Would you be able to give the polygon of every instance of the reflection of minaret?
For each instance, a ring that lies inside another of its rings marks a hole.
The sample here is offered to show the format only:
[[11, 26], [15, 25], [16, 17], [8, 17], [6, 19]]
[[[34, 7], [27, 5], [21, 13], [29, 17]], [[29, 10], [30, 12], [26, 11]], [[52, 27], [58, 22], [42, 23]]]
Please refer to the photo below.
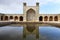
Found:
[[35, 35], [36, 39], [39, 39], [39, 28], [37, 24], [27, 24], [24, 26], [23, 33], [23, 38], [26, 39], [26, 37], [29, 37], [27, 36], [32, 34], [32, 36]]

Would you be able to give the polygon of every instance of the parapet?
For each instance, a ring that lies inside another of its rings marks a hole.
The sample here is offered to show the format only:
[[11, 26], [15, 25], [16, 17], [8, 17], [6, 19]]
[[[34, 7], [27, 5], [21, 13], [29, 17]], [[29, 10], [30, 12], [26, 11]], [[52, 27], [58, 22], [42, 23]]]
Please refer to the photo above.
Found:
[[[23, 4], [23, 6], [26, 6], [27, 5], [25, 1]], [[36, 6], [39, 6], [39, 2], [36, 2]]]

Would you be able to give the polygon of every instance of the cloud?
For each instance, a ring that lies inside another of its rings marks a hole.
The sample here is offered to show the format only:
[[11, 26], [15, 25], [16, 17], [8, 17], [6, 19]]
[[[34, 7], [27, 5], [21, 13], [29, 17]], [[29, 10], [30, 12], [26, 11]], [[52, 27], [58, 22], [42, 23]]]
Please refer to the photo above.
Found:
[[19, 13], [19, 11], [22, 12], [21, 9], [22, 11], [22, 3], [21, 2], [23, 1], [19, 0], [0, 0], [0, 12], [5, 13]]
[[41, 7], [42, 6], [49, 4], [47, 3], [59, 4], [60, 4], [60, 0], [0, 0], [0, 12], [3, 13], [23, 13], [23, 2], [26, 2], [28, 6], [32, 6], [37, 5], [34, 3], [39, 2]]
[[55, 5], [55, 3], [60, 4], [60, 0], [40, 0], [40, 4], [43, 5], [45, 5], [49, 3], [50, 1], [50, 3], [54, 3]]
[[45, 14], [59, 14], [60, 12], [60, 0], [41, 0], [40, 3], [40, 13]]

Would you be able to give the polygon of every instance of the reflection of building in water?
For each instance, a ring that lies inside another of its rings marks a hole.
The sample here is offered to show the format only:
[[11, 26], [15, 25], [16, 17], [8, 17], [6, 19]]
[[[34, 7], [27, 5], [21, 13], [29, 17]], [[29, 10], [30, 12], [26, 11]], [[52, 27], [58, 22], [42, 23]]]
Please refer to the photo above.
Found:
[[24, 24], [23, 34], [23, 38], [25, 38], [29, 35], [34, 35], [35, 37], [35, 39], [39, 39], [39, 25], [37, 24], [32, 23], [34, 24]]
[[38, 21], [36, 22], [41, 21], [52, 21], [50, 22], [55, 21], [60, 21], [59, 18], [60, 20], [60, 15], [58, 14], [39, 14], [39, 3], [36, 3], [36, 6], [27, 6], [26, 3], [23, 3], [23, 14], [0, 14], [0, 21], [21, 21], [25, 22], [26, 21]]

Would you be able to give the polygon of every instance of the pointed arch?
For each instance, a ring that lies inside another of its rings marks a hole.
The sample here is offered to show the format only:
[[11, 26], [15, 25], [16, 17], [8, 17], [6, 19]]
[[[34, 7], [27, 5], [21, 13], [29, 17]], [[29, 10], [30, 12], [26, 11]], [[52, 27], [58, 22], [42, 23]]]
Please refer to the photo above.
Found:
[[32, 9], [27, 10], [26, 14], [27, 12], [26, 16], [27, 14], [27, 19], [26, 17], [27, 21], [34, 21], [35, 19], [35, 10], [31, 8]]
[[54, 21], [58, 21], [58, 16], [55, 16], [54, 19]]
[[16, 22], [18, 20], [18, 16], [15, 16], [14, 19]]
[[48, 16], [45, 16], [44, 19], [44, 21], [48, 21]]
[[19, 21], [23, 21], [23, 16], [20, 16], [19, 19]]
[[3, 16], [1, 16], [1, 21], [3, 21]]
[[49, 19], [49, 21], [53, 21], [53, 16], [50, 16]]
[[8, 20], [8, 16], [5, 16], [5, 20]]
[[10, 16], [10, 19], [13, 19], [13, 16]]
[[43, 21], [43, 16], [40, 16], [39, 19], [39, 21]]

